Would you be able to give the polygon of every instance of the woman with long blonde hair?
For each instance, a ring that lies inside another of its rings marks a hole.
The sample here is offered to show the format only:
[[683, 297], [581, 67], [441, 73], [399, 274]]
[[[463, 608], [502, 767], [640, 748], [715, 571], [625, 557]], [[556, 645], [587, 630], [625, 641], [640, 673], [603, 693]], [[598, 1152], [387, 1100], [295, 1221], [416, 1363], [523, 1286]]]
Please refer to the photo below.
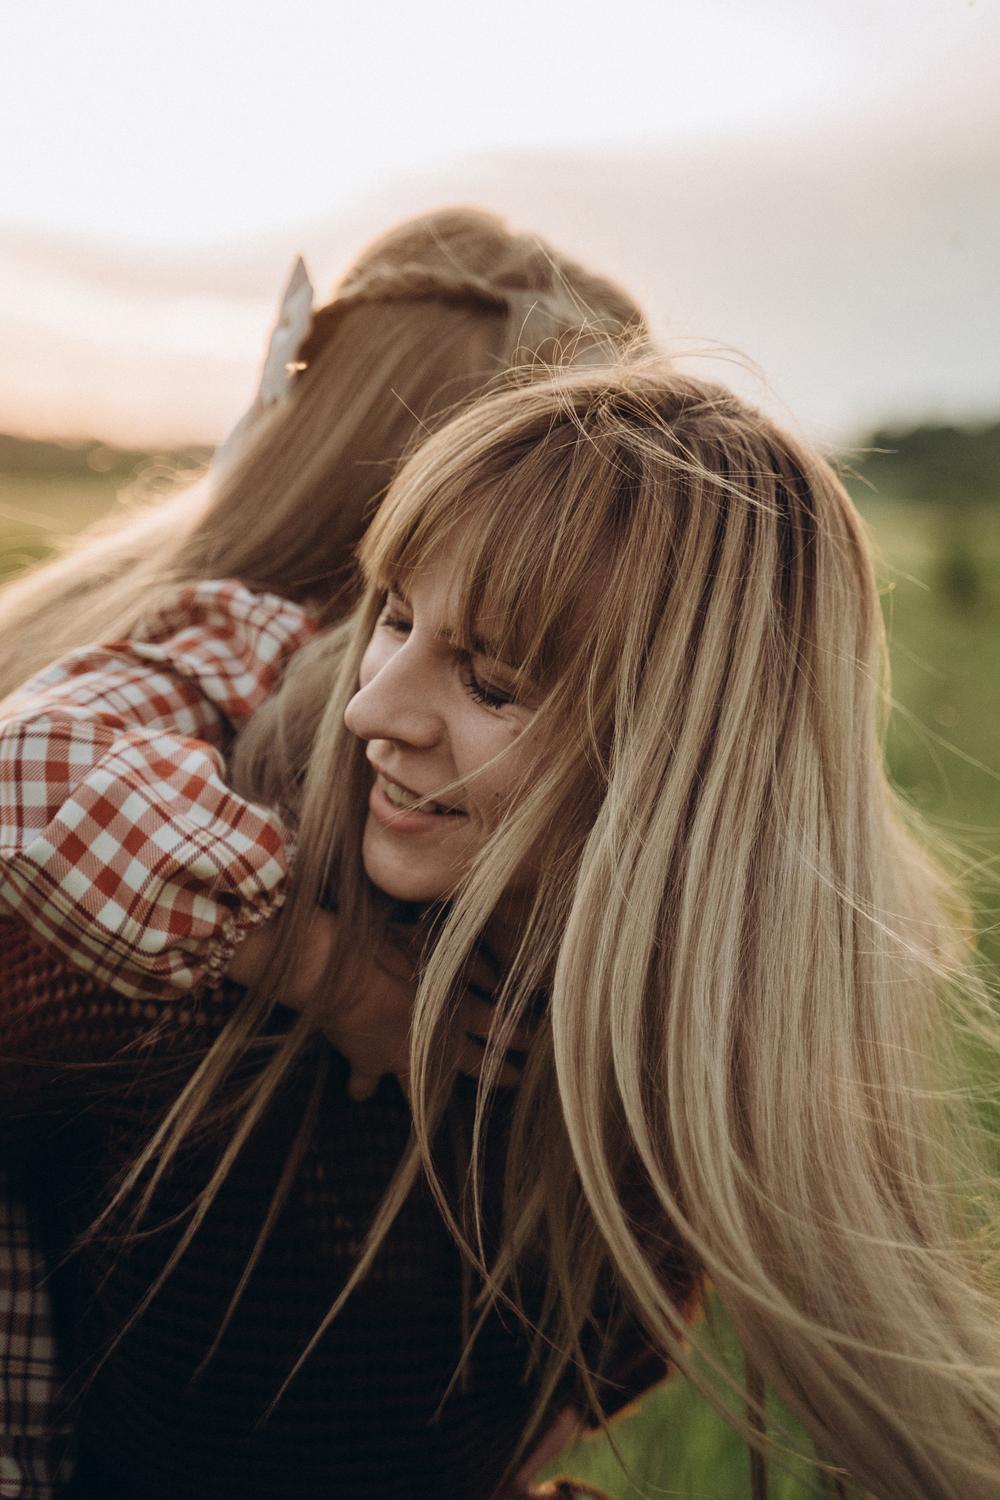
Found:
[[[295, 1312], [271, 1421], [318, 1421], [316, 1369], [331, 1378], [367, 1332], [390, 1359], [384, 1313], [426, 1380], [422, 1448], [387, 1430], [384, 1495], [421, 1492], [396, 1459], [435, 1449], [485, 1399], [491, 1474], [468, 1468], [459, 1494], [499, 1493], [552, 1413], [569, 1399], [599, 1406], [628, 1382], [629, 1349], [646, 1342], [698, 1379], [688, 1346], [687, 1298], [701, 1276], [710, 1278], [754, 1369], [803, 1423], [824, 1473], [889, 1500], [1000, 1495], [1000, 1341], [994, 1268], [981, 1233], [996, 1196], [988, 1183], [973, 1200], [970, 1138], [947, 1089], [951, 1014], [963, 989], [985, 1037], [992, 1021], [966, 973], [962, 922], [947, 883], [907, 831], [881, 764], [883, 639], [869, 550], [855, 510], [828, 466], [814, 453], [721, 389], [654, 366], [566, 373], [494, 394], [451, 422], [408, 461], [361, 548], [366, 589], [352, 621], [303, 646], [276, 697], [243, 730], [231, 766], [237, 792], [278, 808], [298, 831], [295, 878], [276, 947], [244, 996], [209, 1001], [177, 1026], [71, 985], [24, 935], [12, 942], [4, 1053], [32, 1059], [14, 1112], [34, 1118], [55, 1092], [102, 1153], [68, 1172], [78, 1222], [99, 1220], [78, 1254], [119, 1313], [146, 1286], [143, 1313], [103, 1356], [84, 1413], [109, 1443], [107, 1405], [126, 1380], [198, 1433], [182, 1396], [189, 1377], [208, 1413], [223, 1412], [227, 1340], [250, 1327], [276, 1258], [318, 1303], [311, 1233], [319, 1222], [335, 1292], [308, 1339]], [[367, 1047], [366, 1068], [403, 1084], [394, 1099], [413, 1136], [383, 1193], [351, 1194], [370, 1135], [345, 1105], [338, 1059]], [[363, 995], [358, 966], [404, 915], [422, 922], [422, 977], [412, 1013]], [[260, 1208], [221, 1328], [192, 1296], [254, 1183]], [[485, 944], [504, 975], [473, 1087], [460, 1071], [468, 968]], [[314, 994], [297, 1020], [279, 1002], [297, 983], [318, 907], [337, 913]], [[150, 1437], [149, 1493], [176, 1493], [181, 1459]], [[529, 1037], [517, 1089], [498, 1092], [513, 1043]], [[461, 1255], [416, 1253], [444, 1223]], [[85, 1036], [90, 1067], [74, 1074], [66, 1043]], [[762, 1409], [754, 1379], [747, 1432], [758, 1442]], [[114, 1434], [114, 1454], [137, 1462], [130, 1434]]]
[[[418, 1161], [482, 1282], [481, 1306], [517, 1307], [523, 1277], [542, 1277], [530, 1319], [545, 1392], [555, 1389], [568, 1361], [600, 1368], [589, 1344], [600, 1288], [609, 1284], [654, 1345], [690, 1369], [675, 1268], [692, 1265], [711, 1279], [754, 1368], [806, 1428], [831, 1472], [888, 1500], [1000, 1495], [1000, 1349], [996, 1273], [984, 1236], [997, 1202], [991, 1188], [974, 1198], [970, 1148], [948, 1077], [961, 994], [997, 1056], [992, 1017], [969, 974], [960, 902], [912, 835], [883, 770], [884, 640], [868, 542], [849, 498], [825, 461], [722, 389], [655, 369], [572, 375], [489, 399], [426, 444], [399, 477], [362, 547], [368, 587], [353, 631], [308, 646], [278, 697], [245, 732], [236, 764], [246, 786], [297, 811], [301, 862], [283, 950], [265, 985], [274, 994], [314, 902], [326, 893], [340, 914], [334, 970], [377, 933], [393, 900], [443, 902], [413, 1015], [409, 1080]], [[476, 942], [486, 936], [508, 963], [475, 1110], [467, 1193], [459, 1202], [435, 1169], [435, 1146], [450, 1106], [449, 1032], [457, 984]], [[546, 999], [514, 1102], [503, 1175], [503, 1237], [489, 1251], [481, 1217], [491, 1089], [513, 1029], [535, 1018]], [[365, 1273], [411, 1177], [403, 1170], [338, 1307]]]
[[[294, 285], [298, 320], [282, 353], [277, 334], [271, 347], [290, 362], [281, 399], [256, 403], [204, 480], [158, 503], [122, 513], [0, 592], [0, 693], [7, 693], [48, 663], [86, 642], [127, 638], [152, 620], [178, 629], [178, 599], [189, 631], [197, 625], [213, 646], [252, 674], [254, 692], [209, 702], [190, 659], [176, 662], [196, 701], [180, 703], [188, 734], [232, 730], [315, 623], [345, 614], [358, 590], [353, 550], [403, 451], [502, 376], [511, 363], [590, 360], [644, 332], [642, 313], [626, 293], [530, 236], [514, 233], [490, 214], [451, 208], [412, 219], [377, 240], [351, 265], [327, 305], [314, 312], [302, 303], [302, 277]], [[7, 1460], [38, 1495], [48, 1494], [67, 1448], [44, 1290], [25, 1280], [32, 1254], [23, 1210], [0, 1177], [0, 1283], [21, 1308], [32, 1339], [0, 1350], [0, 1428]], [[54, 914], [48, 889], [40, 906], [20, 907], [24, 879], [4, 882], [4, 911], [13, 888], [15, 909], [60, 955], [131, 996], [175, 993], [177, 975], [161, 952], [155, 973], [142, 946], [109, 947], [107, 930], [90, 931], [92, 904]], [[199, 893], [229, 907], [216, 932], [210, 972], [219, 977], [237, 940], [280, 901], [287, 862], [268, 860], [260, 842], [251, 868], [241, 867], [241, 884]], [[31, 791], [17, 777], [7, 788], [5, 834], [22, 814], [17, 802]], [[282, 832], [266, 821], [253, 829], [274, 854]], [[87, 740], [87, 711], [76, 704], [76, 735]], [[269, 615], [256, 606], [261, 589], [275, 595]], [[223, 840], [233, 837], [225, 818], [239, 815], [234, 801], [221, 818]], [[239, 960], [253, 973], [256, 949], [248, 943]], [[184, 751], [159, 741], [160, 762]], [[219, 577], [235, 582], [220, 591], [209, 581]], [[133, 734], [130, 751], [149, 755]], [[126, 669], [135, 685], [136, 659]]]

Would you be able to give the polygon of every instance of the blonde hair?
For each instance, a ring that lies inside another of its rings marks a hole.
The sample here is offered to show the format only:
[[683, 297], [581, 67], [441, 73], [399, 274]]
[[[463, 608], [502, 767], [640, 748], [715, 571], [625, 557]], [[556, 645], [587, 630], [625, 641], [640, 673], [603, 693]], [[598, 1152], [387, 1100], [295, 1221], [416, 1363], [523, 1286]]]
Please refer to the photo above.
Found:
[[63, 556], [43, 564], [0, 591], [0, 697], [60, 654], [86, 641], [127, 634], [168, 586], [224, 576], [310, 604], [328, 621], [346, 614], [358, 591], [354, 550], [404, 451], [515, 365], [590, 360], [645, 333], [642, 312], [624, 292], [528, 235], [514, 233], [490, 214], [456, 207], [408, 220], [373, 243], [348, 270], [329, 303], [317, 312], [291, 398], [262, 417], [240, 462], [163, 501], [97, 528]]
[[[364, 881], [360, 851], [369, 779], [362, 748], [342, 720], [386, 586], [425, 564], [449, 535], [462, 534], [457, 631], [470, 642], [483, 633], [544, 693], [536, 722], [548, 748], [441, 915], [413, 1011], [411, 1080], [415, 1143], [374, 1222], [367, 1247], [331, 1318], [364, 1274], [402, 1199], [422, 1169], [491, 1300], [522, 1308], [542, 1371], [536, 1423], [595, 1316], [615, 1335], [600, 1293], [609, 1276], [650, 1340], [699, 1382], [669, 1267], [684, 1257], [712, 1281], [752, 1365], [812, 1435], [822, 1466], [890, 1500], [959, 1500], [1000, 1493], [1000, 1343], [995, 1279], [982, 1237], [997, 1195], [972, 1202], [972, 1141], [946, 1083], [960, 989], [986, 1036], [991, 1022], [964, 971], [965, 946], [950, 887], [909, 833], [883, 769], [884, 639], [868, 544], [847, 494], [824, 460], [724, 390], [653, 366], [569, 373], [486, 398], [428, 441], [400, 471], [362, 546], [367, 588], [354, 622], [317, 641], [236, 747], [239, 782], [298, 814], [300, 864], [283, 949], [140, 1158], [123, 1192], [146, 1176], [146, 1199], [218, 1082], [281, 992], [316, 902], [332, 898], [342, 918], [330, 982], [350, 984], [353, 966], [386, 921], [386, 902]], [[530, 851], [538, 880], [496, 1008], [473, 1134], [467, 1196], [456, 1204], [435, 1164], [454, 1086], [446, 1042], [467, 959]], [[504, 1176], [504, 1230], [497, 1258], [484, 1260], [480, 1152], [504, 1048], [542, 989], [548, 997], [515, 1098]], [[191, 1233], [305, 1035], [305, 1023], [254, 1091], [195, 1213]], [[542, 1267], [547, 1289], [531, 1320], [523, 1309], [522, 1276]], [[763, 1411], [752, 1379], [749, 1423], [725, 1401], [725, 1414], [756, 1443]]]

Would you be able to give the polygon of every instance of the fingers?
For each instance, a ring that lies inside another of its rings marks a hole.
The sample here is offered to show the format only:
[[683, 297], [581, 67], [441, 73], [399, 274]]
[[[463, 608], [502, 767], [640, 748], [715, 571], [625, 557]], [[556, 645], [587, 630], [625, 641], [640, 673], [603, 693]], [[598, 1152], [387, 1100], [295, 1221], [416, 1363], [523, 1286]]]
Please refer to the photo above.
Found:
[[410, 1098], [409, 1074], [401, 1072], [385, 1072], [378, 1075], [361, 1074], [351, 1071], [346, 1087], [347, 1098], [354, 1102], [367, 1102], [375, 1095], [383, 1077], [394, 1077], [407, 1100]]
[[373, 957], [375, 963], [382, 972], [396, 981], [407, 986], [412, 990], [415, 986], [415, 956], [403, 947], [393, 943], [383, 943]]
[[[493, 1028], [495, 1023], [495, 1012], [491, 1005], [469, 997], [462, 1008], [462, 1021], [465, 1029], [476, 1033], [485, 1038]], [[532, 1032], [527, 1026], [521, 1025], [510, 1035], [507, 1044], [510, 1049], [527, 1052], [530, 1047]]]
[[348, 1098], [355, 1102], [363, 1102], [371, 1098], [377, 1090], [382, 1075], [376, 1076], [368, 1074], [362, 1074], [352, 1070], [349, 1076], [346, 1088]]
[[577, 1439], [583, 1424], [583, 1414], [572, 1407], [566, 1407], [558, 1414], [518, 1473], [515, 1483], [526, 1489], [544, 1466], [564, 1452]]
[[[472, 1078], [479, 1078], [483, 1072], [488, 1045], [487, 1036], [468, 1029], [458, 1047], [457, 1066], [461, 1072]], [[390, 1076], [389, 1070], [378, 1073], [361, 1072], [352, 1067], [346, 1086], [347, 1097], [353, 1102], [367, 1102], [374, 1096], [383, 1077]], [[519, 1082], [527, 1057], [526, 1049], [512, 1048], [506, 1049], [497, 1081], [502, 1088], [512, 1088]], [[408, 1075], [397, 1071], [390, 1075], [396, 1077], [405, 1094], [409, 1098]]]
[[496, 992], [491, 988], [476, 982], [472, 978], [466, 980], [466, 989], [470, 995], [483, 1002], [491, 1005], [496, 1003]]
[[[460, 1049], [459, 1068], [468, 1075], [477, 1078], [482, 1075], [491, 1032], [495, 1032], [496, 1014], [492, 994], [481, 990], [476, 983], [469, 983], [460, 1018], [464, 1033], [464, 1044]], [[503, 1088], [514, 1087], [519, 1080], [524, 1068], [531, 1043], [531, 1031], [522, 1024], [505, 1038], [504, 1061], [497, 1080]]]
[[502, 976], [503, 969], [498, 957], [483, 937], [479, 939], [475, 952], [476, 958], [487, 975], [491, 976], [494, 983]]
[[[483, 1074], [488, 1045], [485, 1037], [471, 1031], [467, 1031], [459, 1048], [458, 1063], [459, 1070], [470, 1077], [478, 1079]], [[496, 1080], [502, 1088], [513, 1088], [519, 1082], [527, 1054], [510, 1048], [506, 1053]]]

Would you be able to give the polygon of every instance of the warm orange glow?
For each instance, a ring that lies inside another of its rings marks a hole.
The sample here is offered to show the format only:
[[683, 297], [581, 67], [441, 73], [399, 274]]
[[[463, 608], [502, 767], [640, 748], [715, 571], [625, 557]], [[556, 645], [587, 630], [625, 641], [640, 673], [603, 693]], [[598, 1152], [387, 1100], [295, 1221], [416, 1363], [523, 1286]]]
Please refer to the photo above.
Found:
[[873, 7], [798, 7], [776, 0], [674, 6], [625, 0], [608, 16], [576, 6], [510, 0], [501, 14], [448, 0], [353, 13], [348, 31], [339, 8], [301, 0], [213, 7], [185, 0], [161, 12], [112, 0], [82, 0], [53, 17], [46, 7], [17, 7], [6, 21], [1, 138], [18, 146], [0, 206], [0, 429], [94, 435], [126, 443], [217, 440], [247, 402], [277, 292], [295, 252], [304, 251], [321, 290], [369, 234], [414, 210], [460, 199], [495, 208], [620, 276], [646, 301], [660, 332], [747, 350], [772, 386], [820, 437], [837, 436], [872, 417], [976, 408], [1000, 383], [1000, 352], [984, 336], [997, 252], [989, 205], [1000, 197], [992, 61], [1000, 49], [1000, 14], [994, 7], [897, 0]]

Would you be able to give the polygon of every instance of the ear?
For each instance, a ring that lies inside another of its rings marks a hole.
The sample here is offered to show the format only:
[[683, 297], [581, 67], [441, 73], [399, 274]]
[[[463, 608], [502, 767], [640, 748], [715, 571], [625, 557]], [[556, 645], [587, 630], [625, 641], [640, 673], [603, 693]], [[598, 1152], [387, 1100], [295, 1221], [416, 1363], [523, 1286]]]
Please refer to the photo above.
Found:
[[241, 456], [258, 418], [264, 410], [281, 400], [288, 394], [297, 371], [302, 368], [297, 357], [312, 328], [314, 290], [301, 255], [296, 260], [281, 299], [267, 349], [257, 391], [249, 408], [214, 454], [213, 467], [217, 472], [226, 470]]

